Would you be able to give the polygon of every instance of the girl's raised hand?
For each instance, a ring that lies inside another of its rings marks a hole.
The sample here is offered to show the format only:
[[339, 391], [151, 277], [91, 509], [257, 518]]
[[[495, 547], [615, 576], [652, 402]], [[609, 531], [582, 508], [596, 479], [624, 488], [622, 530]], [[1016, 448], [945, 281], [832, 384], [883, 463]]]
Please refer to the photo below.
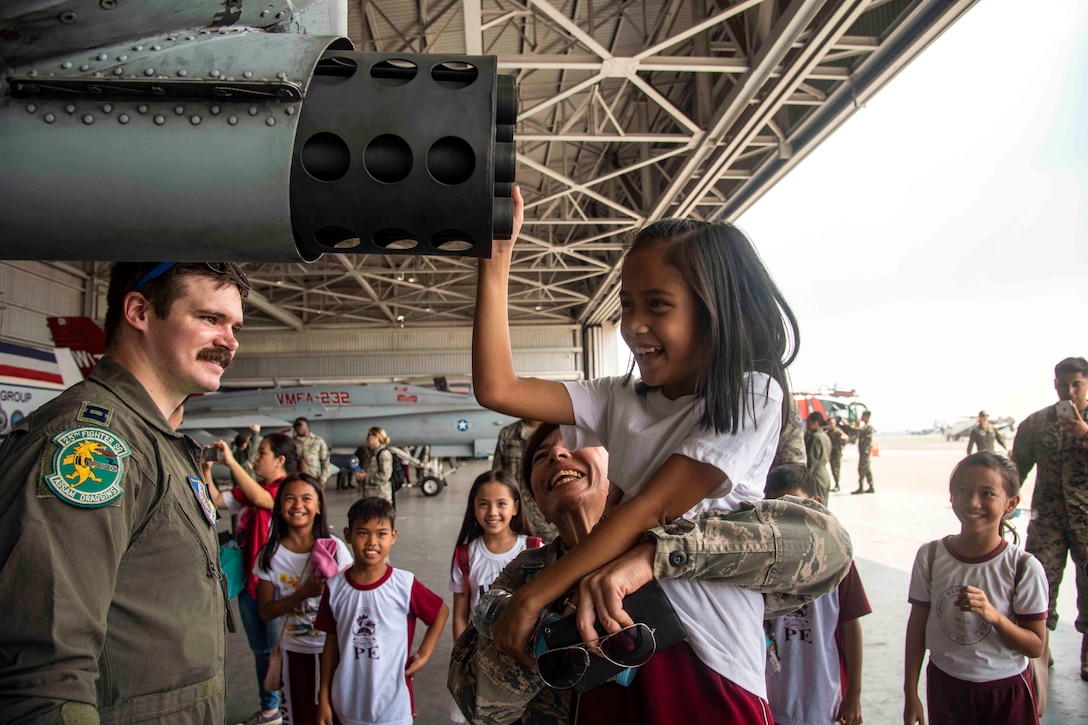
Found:
[[499, 254], [511, 254], [514, 243], [517, 239], [524, 220], [524, 200], [521, 194], [519, 186], [515, 184], [513, 188], [513, 194], [514, 208], [512, 232], [511, 236], [509, 240], [501, 240], [497, 239], [493, 240], [492, 253], [493, 257]]
[[217, 448], [220, 449], [223, 463], [229, 466], [236, 462], [230, 447], [224, 440], [216, 440], [213, 445]]
[[968, 585], [962, 587], [955, 603], [960, 610], [966, 612], [973, 612], [992, 625], [997, 624], [1002, 615], [990, 603], [983, 590]]

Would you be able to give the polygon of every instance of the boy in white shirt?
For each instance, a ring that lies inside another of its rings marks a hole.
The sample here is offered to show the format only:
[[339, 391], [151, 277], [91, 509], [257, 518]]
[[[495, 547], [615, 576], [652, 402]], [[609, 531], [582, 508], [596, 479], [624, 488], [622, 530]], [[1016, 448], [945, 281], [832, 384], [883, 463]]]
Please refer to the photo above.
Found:
[[[792, 613], [768, 622], [781, 668], [773, 674], [768, 670], [767, 680], [768, 700], [776, 725], [823, 725], [827, 723], [859, 725], [863, 722], [861, 707], [862, 634], [859, 619], [872, 611], [855, 566], [851, 563], [849, 571], [835, 591], [819, 597]], [[773, 469], [768, 476], [765, 491], [766, 498], [778, 498], [788, 495], [819, 500], [815, 479], [803, 464], [786, 464]]]
[[[446, 623], [448, 608], [440, 597], [417, 581], [411, 573], [388, 566], [387, 557], [396, 537], [395, 512], [390, 503], [382, 498], [363, 498], [350, 508], [344, 536], [354, 555], [354, 565], [328, 580], [315, 625], [327, 634], [322, 660], [319, 700], [319, 724], [333, 725], [333, 712], [341, 725], [411, 725], [415, 716], [411, 677], [427, 663]], [[428, 627], [418, 651], [409, 655], [417, 618]]]

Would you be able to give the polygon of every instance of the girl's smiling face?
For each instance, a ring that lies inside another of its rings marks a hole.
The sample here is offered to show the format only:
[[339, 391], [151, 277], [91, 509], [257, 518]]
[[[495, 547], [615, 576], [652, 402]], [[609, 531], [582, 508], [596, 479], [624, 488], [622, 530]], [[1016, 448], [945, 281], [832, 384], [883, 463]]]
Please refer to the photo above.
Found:
[[1009, 496], [1004, 487], [1004, 481], [999, 472], [983, 465], [974, 465], [965, 470], [956, 482], [952, 484], [950, 498], [953, 510], [961, 525], [961, 534], [984, 534], [991, 530], [1000, 537], [1000, 524], [1004, 517], [1014, 511], [1019, 503], [1019, 496]]
[[668, 262], [665, 249], [661, 247], [649, 247], [630, 253], [623, 263], [620, 294], [621, 316], [620, 328], [624, 341], [632, 351], [643, 382], [652, 387], [660, 387], [665, 396], [672, 399], [695, 392], [705, 354], [703, 335], [699, 333], [700, 319], [697, 297], [677, 269]]
[[474, 501], [474, 507], [475, 517], [485, 536], [489, 534], [499, 534], [510, 527], [512, 518], [517, 515], [519, 508], [519, 503], [515, 501], [506, 485], [496, 481], [482, 484], [478, 489]]
[[313, 486], [305, 481], [296, 479], [284, 484], [284, 488], [280, 513], [290, 528], [307, 530], [312, 529], [315, 516], [320, 514], [320, 504], [319, 497]]

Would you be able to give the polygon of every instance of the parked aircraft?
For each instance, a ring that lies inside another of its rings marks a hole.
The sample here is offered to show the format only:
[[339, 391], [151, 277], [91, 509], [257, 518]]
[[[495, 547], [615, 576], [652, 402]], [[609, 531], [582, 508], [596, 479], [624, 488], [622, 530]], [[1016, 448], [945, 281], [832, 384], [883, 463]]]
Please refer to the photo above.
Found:
[[105, 351], [104, 335], [92, 319], [85, 317], [47, 318], [57, 348], [46, 350], [0, 341], [0, 436], [6, 435], [11, 427], [42, 405], [56, 397], [65, 389], [83, 379]]
[[395, 446], [429, 446], [431, 457], [483, 458], [493, 451], [501, 428], [515, 419], [482, 408], [472, 395], [401, 384], [369, 384], [290, 387], [208, 394], [187, 399], [181, 428], [202, 443], [221, 438], [228, 440], [251, 424], [259, 424], [265, 430], [290, 429], [296, 417], [308, 417], [311, 431], [321, 436], [335, 453], [349, 453], [365, 443], [367, 430], [374, 425], [384, 427]]

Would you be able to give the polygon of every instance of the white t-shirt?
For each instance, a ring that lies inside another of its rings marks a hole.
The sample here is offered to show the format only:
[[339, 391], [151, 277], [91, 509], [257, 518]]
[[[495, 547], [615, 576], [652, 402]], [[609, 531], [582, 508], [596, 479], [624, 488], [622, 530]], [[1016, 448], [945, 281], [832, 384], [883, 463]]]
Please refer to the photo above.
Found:
[[[487, 549], [482, 537], [473, 540], [468, 544], [469, 556], [468, 567], [470, 587], [469, 613], [475, 608], [482, 594], [489, 590], [491, 585], [506, 565], [527, 548], [527, 535], [519, 535], [511, 549], [501, 554], [494, 554]], [[452, 563], [449, 590], [455, 593], [463, 594], [465, 590], [463, 573], [456, 560]]]
[[[623, 491], [625, 500], [635, 495], [670, 456], [676, 453], [714, 466], [725, 474], [717, 488], [683, 515], [689, 519], [706, 510], [734, 511], [741, 501], [762, 500], [766, 477], [776, 450], [780, 431], [783, 393], [779, 385], [763, 373], [747, 373], [744, 380], [754, 393], [737, 434], [719, 434], [700, 425], [702, 406], [692, 395], [670, 400], [659, 390], [637, 395], [633, 381], [624, 387], [621, 377], [564, 383], [571, 398], [576, 426], [563, 426], [564, 441], [570, 449], [603, 444], [609, 452], [609, 479]], [[762, 627], [764, 610], [762, 595], [728, 583], [671, 579], [660, 582], [688, 632], [688, 641], [701, 661], [717, 673], [765, 700], [765, 638]]]
[[337, 637], [341, 659], [333, 677], [330, 696], [332, 708], [343, 725], [412, 725], [414, 717], [411, 685], [404, 673], [412, 645], [417, 618], [429, 626], [434, 622], [443, 604], [442, 598], [425, 587], [409, 572], [389, 567], [384, 577], [372, 585], [358, 585], [351, 579], [349, 569], [329, 579], [315, 624], [322, 630]]
[[1015, 581], [1017, 564], [1023, 553], [1022, 549], [1004, 540], [992, 552], [977, 558], [963, 557], [949, 550], [946, 537], [936, 546], [936, 555], [931, 565], [929, 543], [918, 550], [910, 580], [909, 599], [911, 604], [929, 607], [925, 639], [932, 663], [948, 675], [971, 682], [987, 682], [1019, 675], [1027, 666], [1027, 658], [1004, 644], [992, 626], [975, 613], [961, 611], [955, 604], [961, 588], [968, 584], [983, 590], [994, 607], [1012, 621], [1046, 619], [1049, 603], [1049, 588], [1044, 570], [1040, 562], [1032, 556], [1027, 562], [1019, 583]]
[[[301, 584], [309, 575], [310, 553], [293, 553], [281, 544], [273, 554], [268, 571], [260, 566], [260, 555], [252, 571], [259, 579], [270, 582], [276, 587], [277, 599], [282, 599], [296, 592]], [[314, 622], [321, 599], [319, 595], [305, 600], [300, 607], [286, 615], [281, 641], [284, 650], [300, 653], [322, 653], [326, 634], [314, 628]], [[353, 563], [353, 555], [347, 544], [336, 536], [331, 536], [336, 543], [335, 558], [341, 571]]]

